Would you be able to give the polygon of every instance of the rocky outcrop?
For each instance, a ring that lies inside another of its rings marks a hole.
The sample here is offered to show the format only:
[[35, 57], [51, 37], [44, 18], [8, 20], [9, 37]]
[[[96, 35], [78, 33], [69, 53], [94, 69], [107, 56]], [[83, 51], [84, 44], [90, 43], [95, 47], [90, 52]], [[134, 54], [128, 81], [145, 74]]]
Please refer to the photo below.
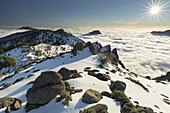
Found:
[[91, 35], [95, 35], [100, 34], [102, 33], [98, 30], [95, 30], [93, 31], [87, 34]]
[[170, 37], [170, 30], [165, 30], [167, 31], [152, 31], [151, 34], [156, 35], [169, 35]]
[[99, 79], [99, 80], [106, 81], [110, 80], [110, 77], [108, 75], [100, 73], [96, 74], [96, 73], [92, 71], [88, 71], [88, 75], [94, 76], [95, 77]]
[[166, 81], [166, 80], [170, 82], [170, 72], [166, 72], [168, 73], [165, 75], [163, 75], [159, 77], [154, 78], [154, 80], [161, 81]]
[[120, 81], [114, 81], [116, 82], [112, 82], [109, 87], [110, 87], [110, 89], [113, 93], [114, 90], [125, 91], [126, 88], [126, 84], [124, 82]]
[[76, 44], [71, 52], [75, 57], [77, 55], [77, 51], [82, 51], [84, 48], [84, 44], [80, 42], [81, 43], [78, 43]]
[[90, 51], [93, 55], [96, 55], [99, 51], [96, 46], [94, 46], [91, 42], [87, 42], [86, 45], [86, 47], [89, 47]]
[[111, 46], [109, 45], [107, 45], [99, 50], [101, 51], [99, 52], [104, 53], [109, 53], [110, 55], [111, 50]]
[[57, 72], [60, 73], [63, 79], [64, 80], [68, 80], [68, 79], [81, 77], [81, 75], [76, 71], [78, 70], [70, 70], [64, 67], [62, 68]]
[[37, 78], [33, 84], [32, 88], [30, 88], [27, 92], [26, 96], [27, 100], [26, 111], [30, 111], [30, 110], [38, 107], [42, 105], [46, 104], [51, 101], [55, 96], [56, 98], [56, 95], [60, 95], [61, 93], [65, 92], [65, 84], [62, 80], [62, 76], [58, 73], [53, 71], [49, 71], [45, 72], [42, 72], [40, 76]]
[[101, 93], [97, 91], [92, 89], [90, 89], [86, 91], [82, 97], [82, 101], [89, 104], [94, 103], [95, 103], [99, 102], [102, 98], [101, 94], [99, 94]]
[[103, 104], [98, 104], [96, 105], [91, 107], [87, 109], [82, 110], [78, 113], [94, 113], [92, 112], [97, 113], [107, 113], [108, 108], [107, 105]]
[[7, 107], [5, 111], [7, 113], [12, 112], [10, 111], [15, 111], [21, 108], [22, 107], [21, 102], [20, 100], [12, 97], [2, 97], [4, 98], [0, 98], [0, 109], [6, 107]]
[[111, 52], [112, 57], [117, 58], [115, 59], [119, 59], [118, 52], [117, 54], [117, 49], [115, 47]]

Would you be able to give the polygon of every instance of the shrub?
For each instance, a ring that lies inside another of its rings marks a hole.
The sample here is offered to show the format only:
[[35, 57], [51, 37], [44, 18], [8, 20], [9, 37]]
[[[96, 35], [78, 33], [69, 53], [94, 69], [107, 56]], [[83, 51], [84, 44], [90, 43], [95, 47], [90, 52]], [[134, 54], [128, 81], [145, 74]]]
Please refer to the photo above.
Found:
[[11, 66], [15, 66], [16, 64], [15, 60], [17, 60], [12, 57], [4, 56], [3, 59], [4, 59], [3, 66], [6, 67]]
[[68, 106], [70, 101], [72, 101], [72, 98], [70, 94], [66, 92], [64, 93], [62, 93], [59, 98], [57, 98], [56, 102], [58, 102], [62, 100], [62, 99], [66, 99], [61, 103]]
[[16, 68], [15, 70], [15, 74], [25, 70], [25, 69]]
[[35, 74], [31, 74], [26, 77], [28, 78], [34, 76], [35, 76]]
[[169, 105], [170, 105], [170, 100], [166, 99], [163, 99], [163, 103], [164, 102]]
[[143, 84], [138, 81], [131, 78], [131, 77], [127, 77], [125, 78], [135, 83], [136, 84], [137, 84], [147, 91], [149, 92], [148, 88], [146, 88]]
[[108, 53], [102, 53], [104, 57], [105, 56], [107, 58], [101, 58], [101, 60], [100, 60], [102, 64], [104, 64], [108, 62], [109, 60], [110, 62], [110, 63], [117, 66], [118, 64], [118, 59], [114, 58]]
[[112, 95], [114, 99], [116, 99], [117, 102], [118, 100], [121, 104], [125, 103], [129, 103], [130, 101], [128, 97], [124, 94], [124, 92], [118, 90], [114, 90], [111, 95]]

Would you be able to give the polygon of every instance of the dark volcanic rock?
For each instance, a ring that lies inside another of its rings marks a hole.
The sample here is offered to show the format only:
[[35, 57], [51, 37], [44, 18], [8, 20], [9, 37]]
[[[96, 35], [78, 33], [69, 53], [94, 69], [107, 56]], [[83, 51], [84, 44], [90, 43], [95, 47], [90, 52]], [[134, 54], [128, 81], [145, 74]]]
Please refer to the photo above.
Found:
[[58, 73], [53, 71], [49, 71], [41, 73], [41, 75], [37, 78], [33, 84], [32, 88], [28, 89], [26, 96], [27, 100], [26, 111], [28, 111], [32, 109], [48, 103], [49, 102], [55, 97], [57, 96], [55, 95], [59, 95], [64, 92], [65, 92], [65, 84], [62, 80], [62, 76]]
[[93, 31], [87, 34], [91, 35], [95, 35], [100, 34], [102, 33], [98, 30], [95, 30]]
[[170, 72], [166, 72], [168, 73], [165, 75], [163, 75], [159, 77], [154, 78], [154, 80], [161, 81], [166, 81], [166, 80], [170, 82]]
[[[92, 111], [96, 113], [109, 113], [107, 112], [108, 108], [107, 105], [104, 104], [98, 104], [89, 108], [79, 112], [79, 113], [90, 113], [85, 111]], [[91, 113], [91, 112], [90, 112]]]
[[93, 55], [96, 55], [99, 51], [96, 46], [94, 46], [91, 42], [87, 42], [86, 45], [86, 47], [89, 47], [90, 51]]
[[[121, 113], [138, 113], [136, 108], [135, 107], [132, 103], [126, 103], [122, 105], [121, 108]], [[145, 112], [144, 111], [144, 113], [145, 113]]]
[[81, 77], [81, 75], [76, 71], [78, 70], [70, 70], [64, 67], [62, 68], [57, 72], [60, 73], [63, 78], [63, 80], [68, 80], [68, 79]]
[[101, 94], [99, 94], [101, 93], [97, 91], [92, 89], [90, 89], [86, 91], [82, 97], [82, 101], [89, 104], [94, 103], [95, 103], [99, 102], [102, 98]]
[[126, 87], [126, 84], [124, 82], [118, 81], [114, 81], [116, 82], [112, 82], [110, 86], [109, 86], [111, 91], [113, 92], [115, 90], [125, 91]]
[[22, 107], [21, 102], [20, 100], [12, 97], [2, 97], [4, 98], [0, 98], [0, 109], [6, 107], [8, 108], [4, 111], [7, 113], [13, 111], [15, 111], [21, 108]]

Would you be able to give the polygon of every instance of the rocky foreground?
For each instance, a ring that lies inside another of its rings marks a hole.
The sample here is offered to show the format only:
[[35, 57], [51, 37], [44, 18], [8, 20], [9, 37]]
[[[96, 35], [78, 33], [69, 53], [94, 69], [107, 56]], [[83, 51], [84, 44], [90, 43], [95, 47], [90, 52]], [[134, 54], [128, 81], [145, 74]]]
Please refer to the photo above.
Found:
[[[170, 101], [168, 97], [170, 93], [168, 89], [170, 89], [169, 84], [170, 79], [169, 72], [165, 75], [155, 78], [139, 76], [138, 74], [132, 72], [126, 68], [119, 58], [116, 48], [113, 48], [109, 45], [103, 47], [99, 42], [85, 42], [73, 36], [72, 40], [63, 43], [69, 46], [64, 46], [61, 44], [55, 45], [46, 45], [38, 48], [38, 45], [31, 46], [27, 45], [24, 48], [23, 46], [7, 51], [1, 55], [2, 59], [9, 51], [11, 57], [14, 50], [18, 51], [18, 49], [21, 51], [25, 50], [23, 56], [29, 56], [29, 58], [24, 58], [24, 57], [16, 62], [17, 65], [7, 67], [1, 69], [2, 74], [0, 75], [1, 79], [0, 84], [1, 87], [0, 92], [0, 112], [5, 112], [7, 113], [12, 112], [23, 113], [27, 112], [34, 113], [47, 113], [45, 112], [54, 113], [61, 113], [65, 112], [72, 113], [139, 113], [150, 113], [159, 112], [168, 113]], [[24, 59], [28, 60], [27, 64], [19, 65]], [[63, 30], [59, 30], [61, 36], [61, 32], [65, 32]], [[10, 43], [8, 39], [5, 43]], [[53, 32], [51, 31], [41, 31], [44, 32]], [[16, 68], [18, 65], [20, 69]], [[65, 39], [64, 36], [61, 40]], [[47, 33], [46, 36], [50, 36]]]

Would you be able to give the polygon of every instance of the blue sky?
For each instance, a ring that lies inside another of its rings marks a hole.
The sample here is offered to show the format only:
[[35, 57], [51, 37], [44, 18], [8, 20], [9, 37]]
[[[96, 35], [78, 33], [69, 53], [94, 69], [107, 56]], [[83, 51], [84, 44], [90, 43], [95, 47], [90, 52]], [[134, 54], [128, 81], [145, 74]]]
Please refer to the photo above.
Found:
[[[24, 25], [37, 26], [44, 26], [71, 25], [122, 25], [126, 25], [128, 26], [133, 25], [137, 26], [138, 25], [157, 25], [166, 26], [164, 25], [170, 26], [169, 19], [170, 21], [170, 11], [165, 12], [168, 14], [163, 15], [164, 20], [163, 18], [158, 22], [153, 22], [153, 20], [149, 21], [145, 18], [141, 18], [143, 17], [142, 13], [146, 12], [144, 5], [148, 5], [147, 4], [146, 0], [0, 0], [0, 26], [20, 26]], [[170, 10], [170, 7], [167, 7], [166, 10]], [[168, 2], [170, 0], [164, 0], [164, 2]]]

